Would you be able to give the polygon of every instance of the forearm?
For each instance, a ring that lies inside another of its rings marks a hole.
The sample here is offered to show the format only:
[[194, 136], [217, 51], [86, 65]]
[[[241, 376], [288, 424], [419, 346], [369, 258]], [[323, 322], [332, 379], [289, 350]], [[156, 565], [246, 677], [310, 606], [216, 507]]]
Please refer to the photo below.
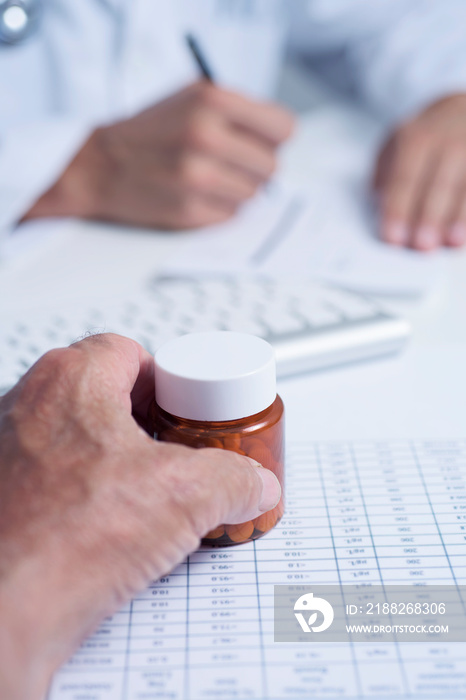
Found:
[[47, 629], [50, 623], [49, 613], [54, 612], [45, 607], [42, 582], [35, 579], [34, 567], [30, 567], [30, 572], [24, 565], [2, 577], [0, 584], [0, 698], [7, 700], [41, 700], [45, 697], [51, 676], [57, 663], [53, 656]]
[[63, 118], [51, 118], [43, 122], [20, 123], [16, 125], [2, 126], [0, 132], [0, 230], [8, 231], [14, 228], [43, 193], [49, 189], [65, 169], [89, 134], [89, 125], [79, 120]]
[[5, 700], [43, 700], [53, 674], [72, 654], [84, 638], [92, 632], [104, 616], [111, 613], [120, 603], [108, 582], [108, 567], [99, 567], [92, 556], [80, 552], [70, 533], [63, 535], [38, 528], [32, 533], [20, 525], [9, 528], [7, 522], [0, 532], [0, 699]]
[[50, 553], [50, 561], [29, 560], [17, 567], [13, 573], [3, 578], [0, 584], [0, 696], [3, 700], [43, 700], [55, 671], [73, 654], [84, 638], [91, 634], [105, 616], [114, 612], [119, 603], [108, 586], [99, 585], [100, 581], [82, 566], [68, 562], [67, 567], [68, 575], [64, 576], [57, 555]]
[[23, 648], [24, 638], [28, 630], [21, 630], [16, 617], [18, 608], [3, 609], [3, 601], [0, 605], [1, 624], [0, 629], [0, 652], [1, 658], [0, 681], [0, 697], [5, 700], [41, 700], [45, 698], [52, 670], [38, 659], [31, 658], [26, 655]]
[[102, 143], [102, 129], [97, 129], [90, 136], [65, 170], [56, 181], [35, 203], [24, 216], [24, 220], [45, 217], [59, 217], [100, 218], [102, 214], [102, 198], [105, 178], [108, 178], [110, 169]]

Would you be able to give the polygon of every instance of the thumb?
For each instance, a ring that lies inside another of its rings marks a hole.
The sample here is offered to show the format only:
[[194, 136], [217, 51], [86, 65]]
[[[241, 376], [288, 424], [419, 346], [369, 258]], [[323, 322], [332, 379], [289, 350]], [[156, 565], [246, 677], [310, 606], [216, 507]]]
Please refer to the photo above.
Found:
[[[237, 467], [241, 470], [239, 481], [240, 485], [237, 493], [234, 485], [227, 487], [234, 492], [235, 501], [234, 505], [224, 517], [222, 522], [230, 524], [240, 523], [255, 518], [277, 506], [282, 496], [282, 491], [280, 483], [274, 472], [248, 457], [242, 457], [242, 461], [247, 463]], [[249, 495], [246, 491], [246, 470], [248, 470], [249, 476], [251, 482]]]
[[191, 486], [184, 487], [185, 506], [189, 511], [191, 521], [200, 537], [221, 524], [237, 524], [247, 522], [276, 507], [280, 500], [282, 492], [278, 478], [271, 470], [263, 467], [254, 460], [231, 451], [213, 448], [190, 450], [191, 461], [189, 479]]

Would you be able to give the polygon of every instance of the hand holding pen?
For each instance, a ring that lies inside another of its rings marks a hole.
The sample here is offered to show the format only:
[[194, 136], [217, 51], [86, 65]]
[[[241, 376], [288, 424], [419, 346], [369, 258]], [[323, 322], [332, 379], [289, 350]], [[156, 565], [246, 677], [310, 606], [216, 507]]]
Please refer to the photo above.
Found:
[[190, 36], [186, 40], [201, 73], [202, 79], [183, 90], [128, 119], [95, 130], [61, 177], [36, 203], [25, 218], [41, 216], [71, 216], [107, 220], [159, 229], [187, 229], [221, 222], [234, 215], [240, 205], [253, 195], [271, 176], [275, 169], [277, 148], [291, 135], [294, 120], [289, 112], [276, 104], [256, 101], [214, 85], [213, 74], [196, 40]]

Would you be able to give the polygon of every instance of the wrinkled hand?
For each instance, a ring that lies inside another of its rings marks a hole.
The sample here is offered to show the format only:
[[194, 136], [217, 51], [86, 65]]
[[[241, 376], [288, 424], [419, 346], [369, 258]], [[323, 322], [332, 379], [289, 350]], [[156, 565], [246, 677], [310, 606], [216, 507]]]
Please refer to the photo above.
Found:
[[389, 139], [382, 152], [376, 169], [375, 182], [381, 196], [382, 238], [387, 242], [398, 245], [408, 245], [421, 250], [431, 250], [441, 245], [460, 246], [466, 244], [466, 95], [455, 95], [436, 102], [417, 117], [403, 126]]
[[26, 217], [69, 215], [114, 221], [156, 228], [178, 229], [202, 226], [224, 221], [269, 178], [275, 169], [277, 147], [291, 134], [293, 119], [285, 109], [270, 103], [260, 103], [234, 93], [223, 90], [204, 81], [193, 85], [131, 118], [96, 130], [54, 187], [45, 194], [29, 212]]
[[196, 450], [178, 445], [156, 442], [141, 428], [154, 395], [153, 358], [135, 342], [115, 335], [101, 335], [46, 354], [0, 402], [0, 642], [0, 697], [10, 700], [34, 700], [43, 696], [51, 675], [104, 616], [118, 608], [137, 591], [169, 571], [198, 546], [201, 537], [222, 522], [240, 524], [277, 505], [281, 487], [272, 472], [235, 453], [212, 448]]

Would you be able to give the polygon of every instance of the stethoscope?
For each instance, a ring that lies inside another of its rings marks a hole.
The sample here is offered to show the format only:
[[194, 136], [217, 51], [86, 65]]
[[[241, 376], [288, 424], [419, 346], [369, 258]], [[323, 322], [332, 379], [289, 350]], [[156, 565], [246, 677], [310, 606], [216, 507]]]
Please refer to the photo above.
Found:
[[0, 44], [6, 44], [13, 45], [19, 43], [28, 37], [34, 30], [38, 22], [42, 0], [0, 0]]

